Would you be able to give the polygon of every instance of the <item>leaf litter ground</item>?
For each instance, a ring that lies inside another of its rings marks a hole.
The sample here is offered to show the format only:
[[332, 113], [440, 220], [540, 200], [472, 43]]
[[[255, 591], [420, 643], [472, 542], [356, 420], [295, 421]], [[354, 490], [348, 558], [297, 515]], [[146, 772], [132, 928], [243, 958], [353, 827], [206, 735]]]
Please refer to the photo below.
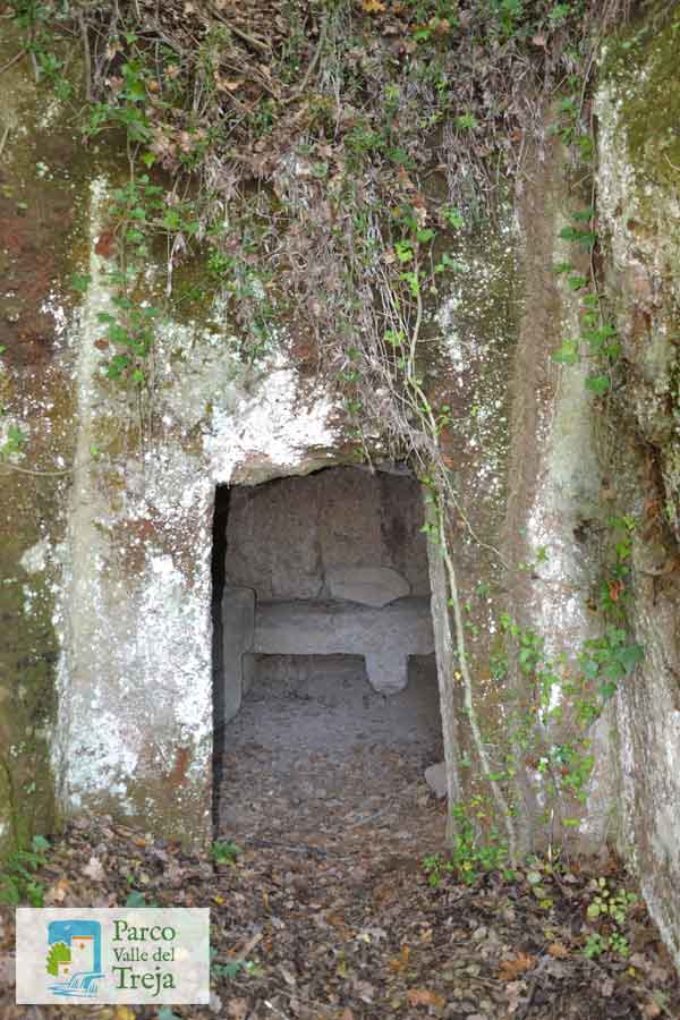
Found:
[[590, 932], [610, 933], [604, 919], [587, 920], [596, 880], [604, 877], [615, 891], [630, 885], [625, 873], [611, 857], [586, 866], [569, 859], [553, 870], [536, 859], [511, 882], [490, 874], [467, 886], [446, 871], [435, 888], [422, 870], [423, 857], [443, 848], [447, 813], [423, 782], [423, 768], [442, 754], [437, 698], [426, 698], [427, 674], [417, 683], [386, 701], [349, 675], [338, 681], [343, 697], [326, 688], [305, 699], [295, 685], [282, 684], [277, 696], [254, 686], [236, 719], [224, 730], [224, 756], [218, 759], [217, 833], [223, 853], [191, 854], [174, 844], [102, 818], [76, 820], [53, 845], [36, 877], [45, 887], [45, 906], [201, 906], [211, 908], [213, 960], [212, 1002], [209, 1007], [175, 1007], [170, 1012], [148, 1007], [30, 1007], [12, 1005], [13, 915], [6, 909], [0, 921], [0, 1015], [4, 1020], [97, 1017], [103, 1020], [205, 1020], [360, 1020], [438, 1017], [447, 1020], [594, 1020], [680, 1018], [680, 983], [654, 926], [638, 900], [627, 913], [623, 930], [631, 945], [628, 959], [605, 952], [592, 961], [582, 954]]
[[548, 1020], [680, 1017], [680, 988], [671, 963], [642, 905], [635, 904], [625, 924], [632, 948], [628, 960], [605, 953], [596, 960], [585, 959], [583, 951], [593, 876], [607, 876], [617, 888], [627, 881], [614, 861], [599, 862], [595, 871], [572, 863], [556, 875], [541, 873], [543, 904], [535, 896], [535, 874], [522, 872], [513, 884], [489, 875], [471, 886], [459, 884], [448, 874], [436, 889], [429, 885], [419, 863], [442, 819], [441, 808], [420, 790], [411, 790], [409, 829], [392, 813], [355, 827], [343, 841], [338, 833], [299, 843], [296, 832], [246, 844], [234, 863], [213, 864], [208, 855], [195, 855], [104, 818], [72, 824], [52, 848], [38, 876], [46, 887], [46, 906], [115, 906], [130, 900], [163, 906], [210, 906], [215, 966], [211, 1007], [175, 1007], [170, 1012], [148, 1007], [33, 1007], [12, 1005], [13, 913], [5, 908], [0, 921], [0, 1014], [5, 1020], [97, 1017], [115, 1020], [225, 1017], [237, 1020], [288, 1018], [350, 1020], [387, 1017], [440, 1017], [455, 1020], [501, 1020], [506, 1017]]

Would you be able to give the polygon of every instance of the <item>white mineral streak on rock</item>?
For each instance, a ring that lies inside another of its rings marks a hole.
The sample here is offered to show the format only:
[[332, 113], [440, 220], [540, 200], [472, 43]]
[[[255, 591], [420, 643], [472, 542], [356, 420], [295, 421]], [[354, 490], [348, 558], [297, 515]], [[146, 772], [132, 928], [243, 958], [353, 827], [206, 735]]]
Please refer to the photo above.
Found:
[[116, 713], [108, 712], [109, 725], [103, 725], [98, 671], [99, 631], [105, 626], [107, 617], [101, 590], [104, 564], [100, 554], [102, 542], [96, 527], [91, 450], [97, 406], [96, 379], [99, 354], [93, 342], [101, 330], [97, 315], [111, 310], [109, 289], [103, 279], [104, 263], [94, 250], [103, 221], [106, 185], [103, 179], [97, 178], [90, 184], [89, 267], [91, 282], [83, 302], [73, 340], [76, 350], [75, 371], [78, 423], [68, 528], [68, 554], [63, 611], [58, 614], [64, 625], [58, 676], [59, 709], [54, 752], [55, 771], [62, 796], [78, 804], [81, 791], [109, 788], [119, 773], [119, 765], [127, 772], [134, 768], [136, 757], [127, 747], [118, 727], [110, 724]]
[[27, 573], [33, 574], [45, 571], [50, 551], [50, 544], [47, 539], [43, 539], [30, 548], [25, 551], [21, 558], [20, 563], [23, 568]]
[[[532, 614], [536, 628], [544, 638], [547, 655], [554, 656], [562, 652], [573, 653], [592, 633], [586, 602], [590, 579], [586, 556], [580, 550], [575, 531], [594, 517], [600, 490], [600, 474], [594, 445], [592, 399], [585, 385], [588, 368], [587, 359], [582, 359], [575, 365], [556, 369], [557, 379], [554, 396], [549, 404], [538, 405], [537, 439], [541, 453], [539, 482], [527, 523], [527, 539], [532, 558], [532, 572], [539, 578], [532, 586]], [[579, 332], [578, 310], [579, 301], [564, 290], [563, 295], [564, 320], [562, 324], [562, 336], [577, 336]], [[549, 709], [554, 709], [561, 699], [561, 690], [556, 684], [551, 692]], [[555, 256], [555, 262], [568, 258], [569, 250], [561, 245]]]
[[297, 375], [282, 355], [273, 358], [264, 368], [264, 384], [252, 394], [234, 394], [235, 400], [231, 407], [217, 406], [213, 414], [212, 429], [205, 441], [205, 449], [212, 462], [214, 472], [218, 482], [229, 482], [235, 467], [249, 456], [263, 454], [273, 467], [294, 469], [310, 450], [332, 448], [337, 438], [337, 431], [328, 424], [334, 406], [325, 394], [318, 394], [314, 402], [305, 406], [300, 401]]
[[[591, 432], [590, 400], [585, 385], [585, 367], [569, 366], [560, 376], [552, 421], [546, 445], [541, 478], [527, 526], [527, 537], [534, 559], [533, 571], [541, 579], [533, 585], [532, 608], [537, 628], [544, 638], [549, 656], [578, 648], [591, 633], [586, 604], [588, 585], [587, 565], [573, 533], [584, 520], [588, 520], [599, 491], [599, 476]], [[552, 689], [550, 709], [560, 701], [559, 687]]]

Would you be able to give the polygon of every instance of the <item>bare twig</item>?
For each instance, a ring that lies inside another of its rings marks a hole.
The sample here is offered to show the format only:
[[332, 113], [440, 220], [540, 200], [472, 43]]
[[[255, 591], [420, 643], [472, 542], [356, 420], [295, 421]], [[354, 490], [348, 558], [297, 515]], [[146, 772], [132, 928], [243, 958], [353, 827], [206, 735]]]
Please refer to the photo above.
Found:
[[319, 62], [326, 41], [327, 25], [325, 17], [319, 31], [319, 38], [314, 53], [301, 82], [296, 91], [295, 95], [298, 96], [304, 91]]
[[241, 962], [245, 961], [252, 951], [263, 939], [263, 932], [258, 932], [247, 941], [240, 951], [231, 958], [231, 962]]
[[86, 98], [88, 102], [93, 102], [92, 81], [92, 67], [91, 54], [88, 35], [88, 29], [82, 10], [78, 14], [78, 19], [83, 49], [83, 57]]
[[6, 125], [1, 138], [0, 139], [0, 158], [1, 158], [7, 141], [11, 130], [10, 125]]
[[211, 10], [211, 14], [226, 26], [232, 34], [238, 38], [247, 45], [261, 53], [267, 55], [270, 53], [270, 47], [265, 41], [251, 35], [234, 25], [217, 10], [213, 7]]
[[290, 1020], [289, 1016], [273, 1004], [269, 1000], [265, 999], [264, 1002], [265, 1007], [272, 1011], [279, 1017], [283, 1020]]
[[3, 462], [0, 467], [0, 474], [8, 474], [14, 472], [36, 477], [61, 477], [70, 475], [75, 471], [73, 467], [61, 470], [39, 470], [26, 468], [7, 462]]
[[26, 53], [26, 48], [22, 48], [9, 60], [5, 64], [0, 67], [0, 75], [6, 71], [19, 61]]

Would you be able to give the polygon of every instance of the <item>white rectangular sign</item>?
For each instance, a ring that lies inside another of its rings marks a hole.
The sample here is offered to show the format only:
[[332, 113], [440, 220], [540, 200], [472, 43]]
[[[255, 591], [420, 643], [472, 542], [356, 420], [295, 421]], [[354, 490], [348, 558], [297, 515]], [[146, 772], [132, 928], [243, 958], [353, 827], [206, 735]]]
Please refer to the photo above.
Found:
[[28, 1004], [102, 1003], [155, 1004], [208, 1004], [210, 999], [209, 909], [199, 908], [145, 908], [99, 909], [18, 908], [16, 912], [16, 1003]]

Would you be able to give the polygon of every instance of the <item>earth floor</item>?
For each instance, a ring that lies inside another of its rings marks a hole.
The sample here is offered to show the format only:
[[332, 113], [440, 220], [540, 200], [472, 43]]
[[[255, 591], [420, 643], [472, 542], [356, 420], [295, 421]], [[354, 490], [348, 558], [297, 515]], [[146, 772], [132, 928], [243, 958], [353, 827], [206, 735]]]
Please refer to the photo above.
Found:
[[262, 656], [259, 661], [256, 678], [237, 717], [224, 728], [217, 811], [219, 835], [245, 846], [292, 846], [320, 854], [350, 852], [376, 831], [389, 830], [392, 849], [413, 852], [414, 831], [421, 851], [441, 849], [445, 836], [446, 819], [443, 810], [430, 798], [422, 777], [426, 768], [442, 758], [436, 670], [431, 656], [412, 660], [407, 689], [387, 697], [370, 689], [363, 670], [363, 659], [350, 656]]

